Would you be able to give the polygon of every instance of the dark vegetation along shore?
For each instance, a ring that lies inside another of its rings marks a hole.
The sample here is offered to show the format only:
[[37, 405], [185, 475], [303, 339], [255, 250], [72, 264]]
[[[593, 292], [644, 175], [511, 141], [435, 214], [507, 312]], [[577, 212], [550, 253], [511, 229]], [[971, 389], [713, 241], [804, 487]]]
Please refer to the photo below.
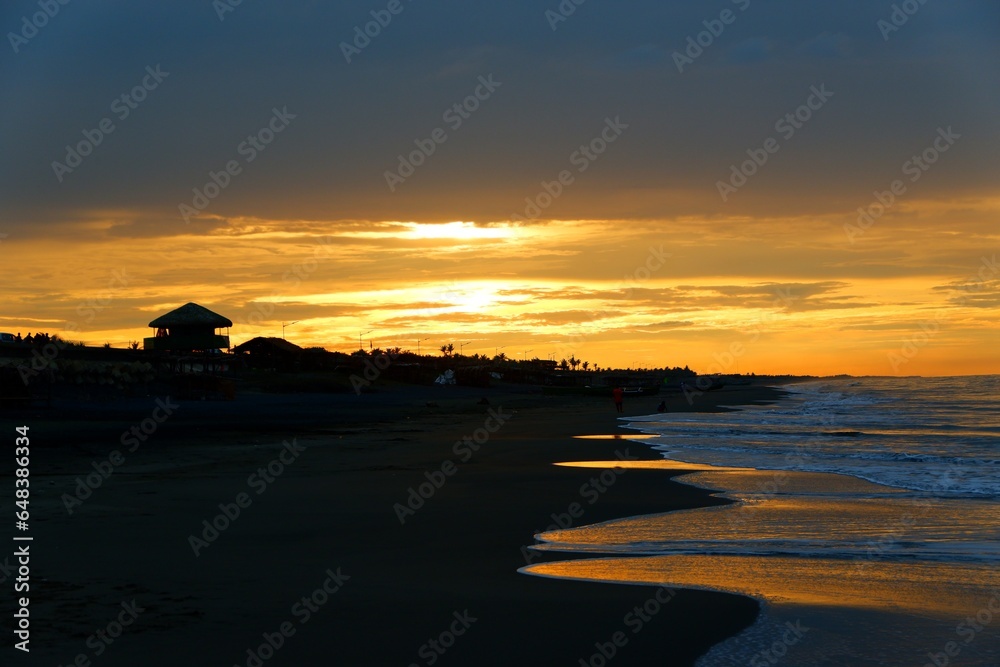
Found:
[[[58, 664], [143, 665], [602, 665], [600, 652], [614, 650], [614, 665], [689, 664], [713, 644], [751, 624], [758, 611], [756, 602], [738, 596], [700, 591], [658, 592], [663, 604], [647, 605], [657, 588], [560, 581], [519, 574], [519, 566], [567, 556], [530, 551], [534, 533], [558, 522], [580, 525], [619, 517], [722, 503], [705, 491], [670, 482], [664, 471], [632, 470], [615, 474], [613, 484], [593, 484], [601, 470], [552, 466], [560, 461], [658, 458], [642, 445], [619, 440], [580, 440], [571, 436], [621, 433], [610, 397], [544, 394], [540, 387], [504, 383], [493, 387], [413, 386], [383, 381], [366, 393], [268, 393], [244, 387], [230, 400], [167, 399], [169, 389], [103, 400], [73, 396], [3, 410], [4, 432], [24, 423], [31, 428], [33, 508], [32, 659]], [[625, 415], [650, 414], [663, 399], [671, 411], [704, 410], [776, 399], [781, 390], [750, 384], [701, 393], [689, 404], [680, 393], [626, 398]]]

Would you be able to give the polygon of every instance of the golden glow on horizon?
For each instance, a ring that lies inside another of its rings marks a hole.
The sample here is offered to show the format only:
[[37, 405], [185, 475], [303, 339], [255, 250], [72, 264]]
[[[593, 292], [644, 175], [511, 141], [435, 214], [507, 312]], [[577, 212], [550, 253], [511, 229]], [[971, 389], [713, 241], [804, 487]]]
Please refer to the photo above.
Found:
[[[71, 339], [120, 347], [150, 334], [145, 325], [157, 315], [191, 300], [233, 319], [231, 338], [235, 345], [256, 336], [281, 336], [281, 322], [299, 322], [285, 334], [290, 342], [348, 352], [358, 349], [358, 332], [372, 330], [370, 345], [413, 349], [420, 338], [425, 352], [445, 344], [472, 341], [463, 352], [490, 353], [502, 347], [508, 356], [587, 360], [603, 367], [689, 366], [702, 372], [819, 374], [936, 375], [1000, 372], [994, 303], [1000, 304], [1000, 275], [992, 248], [1000, 245], [996, 228], [981, 220], [948, 226], [943, 219], [934, 241], [887, 216], [853, 243], [846, 238], [839, 220], [755, 220], [751, 237], [747, 218], [659, 221], [550, 221], [529, 225], [413, 222], [218, 220], [224, 226], [199, 234], [187, 228], [164, 244], [139, 236], [101, 237], [89, 223], [77, 243], [57, 252], [45, 238], [4, 242], [12, 275], [28, 275], [30, 266], [52, 266], [48, 275], [9, 289], [8, 308], [0, 317], [0, 331], [59, 331], [68, 322], [80, 329], [63, 333]], [[809, 243], [798, 242], [797, 227], [809, 227]], [[947, 217], [948, 209], [940, 203], [930, 215]], [[116, 271], [129, 277], [127, 285], [113, 283]], [[894, 367], [890, 359], [905, 352], [910, 355]]]

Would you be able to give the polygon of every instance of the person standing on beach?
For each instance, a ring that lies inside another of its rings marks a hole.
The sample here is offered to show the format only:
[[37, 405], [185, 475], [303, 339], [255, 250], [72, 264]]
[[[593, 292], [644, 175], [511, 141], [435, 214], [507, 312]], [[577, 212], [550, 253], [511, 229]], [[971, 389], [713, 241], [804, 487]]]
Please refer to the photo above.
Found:
[[615, 387], [612, 393], [616, 408], [618, 413], [623, 413], [623, 398], [624, 392], [623, 388], [619, 387]]

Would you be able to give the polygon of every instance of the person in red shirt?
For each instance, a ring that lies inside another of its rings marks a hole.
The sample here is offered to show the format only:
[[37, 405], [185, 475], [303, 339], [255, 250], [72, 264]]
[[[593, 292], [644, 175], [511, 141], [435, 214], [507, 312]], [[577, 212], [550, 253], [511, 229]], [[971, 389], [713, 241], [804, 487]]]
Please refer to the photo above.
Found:
[[623, 411], [623, 400], [624, 390], [620, 387], [615, 387], [612, 392], [614, 401], [616, 406], [617, 412], [622, 413]]

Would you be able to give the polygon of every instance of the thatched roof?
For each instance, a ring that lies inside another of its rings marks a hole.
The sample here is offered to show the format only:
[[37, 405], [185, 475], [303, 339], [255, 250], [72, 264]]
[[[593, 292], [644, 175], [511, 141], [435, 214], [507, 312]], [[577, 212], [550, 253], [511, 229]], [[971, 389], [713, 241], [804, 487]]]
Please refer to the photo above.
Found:
[[214, 328], [229, 327], [233, 325], [232, 321], [193, 302], [190, 302], [155, 319], [149, 323], [149, 327], [158, 328], [184, 327], [191, 326], [210, 326]]
[[233, 352], [239, 353], [256, 351], [261, 352], [272, 351], [286, 353], [299, 353], [304, 350], [299, 346], [277, 337], [256, 337], [233, 348]]

